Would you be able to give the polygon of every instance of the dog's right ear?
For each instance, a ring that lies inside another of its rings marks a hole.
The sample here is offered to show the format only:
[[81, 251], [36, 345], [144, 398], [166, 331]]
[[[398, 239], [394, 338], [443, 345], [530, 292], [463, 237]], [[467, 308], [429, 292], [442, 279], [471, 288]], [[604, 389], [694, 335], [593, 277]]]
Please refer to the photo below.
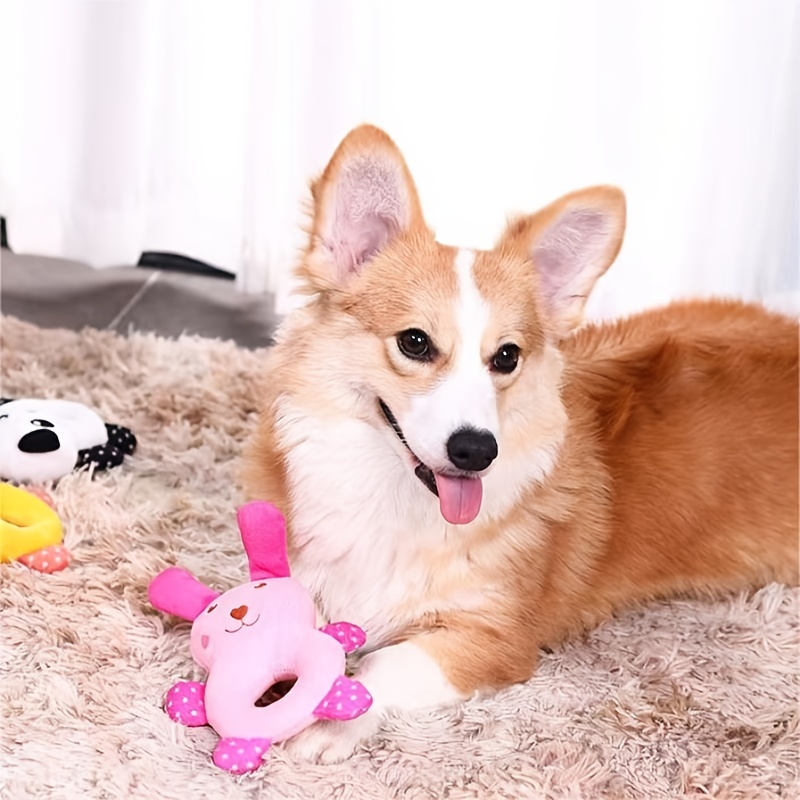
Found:
[[515, 251], [530, 261], [536, 273], [542, 307], [559, 336], [566, 336], [582, 322], [584, 306], [593, 287], [615, 259], [621, 246], [625, 228], [626, 211], [625, 196], [621, 190], [612, 186], [596, 186], [568, 194], [535, 214], [520, 218], [510, 223], [500, 243], [501, 247]]
[[312, 185], [313, 210], [309, 247], [298, 273], [312, 292], [342, 288], [374, 254], [386, 246], [400, 233], [425, 227], [416, 187], [400, 151], [387, 134], [374, 126], [363, 125], [351, 131], [340, 144], [321, 176]]

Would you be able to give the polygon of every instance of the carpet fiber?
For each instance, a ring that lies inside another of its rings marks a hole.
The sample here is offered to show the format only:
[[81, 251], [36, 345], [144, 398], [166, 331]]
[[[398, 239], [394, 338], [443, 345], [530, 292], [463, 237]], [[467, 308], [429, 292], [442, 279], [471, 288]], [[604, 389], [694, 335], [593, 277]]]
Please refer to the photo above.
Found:
[[728, 799], [798, 797], [798, 591], [775, 585], [717, 602], [680, 600], [630, 612], [544, 657], [537, 675], [526, 685], [450, 710], [392, 719], [380, 737], [346, 763], [328, 767], [294, 762], [277, 747], [259, 773], [235, 779], [211, 766], [209, 756], [217, 737], [208, 729], [185, 729], [171, 723], [160, 707], [165, 691], [178, 679], [200, 678], [187, 651], [189, 626], [151, 610], [145, 594], [149, 579], [168, 564], [179, 563], [221, 590], [245, 579], [245, 563], [235, 526], [237, 456], [255, 418], [261, 353], [195, 337], [169, 341], [154, 336], [38, 329], [12, 318], [2, 319], [2, 394], [8, 396], [64, 397], [92, 404], [105, 419], [130, 426], [139, 437], [139, 454], [106, 475], [68, 475], [53, 491], [74, 562], [63, 572], [40, 576], [16, 564], [0, 565], [2, 661], [2, 796], [6, 798], [163, 798], [340, 798], [671, 798], [709, 796]]

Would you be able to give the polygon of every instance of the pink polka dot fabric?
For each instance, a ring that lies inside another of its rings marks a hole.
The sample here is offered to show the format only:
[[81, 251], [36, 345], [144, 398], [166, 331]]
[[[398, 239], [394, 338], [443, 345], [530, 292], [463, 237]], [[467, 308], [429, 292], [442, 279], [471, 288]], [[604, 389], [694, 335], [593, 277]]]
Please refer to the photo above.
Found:
[[360, 682], [341, 675], [335, 682], [333, 686], [314, 711], [314, 716], [325, 719], [344, 720], [350, 720], [360, 716], [366, 712], [372, 704], [373, 700], [370, 694]]
[[330, 623], [321, 628], [321, 631], [329, 635], [340, 642], [346, 653], [352, 652], [363, 646], [366, 641], [366, 635], [361, 628], [353, 624], [346, 622]]
[[70, 562], [70, 555], [66, 547], [60, 544], [56, 544], [24, 555], [19, 557], [18, 561], [31, 569], [47, 574], [56, 572], [65, 568]]
[[213, 753], [212, 760], [217, 767], [235, 774], [242, 774], [256, 770], [262, 765], [264, 757], [271, 744], [270, 740], [266, 738], [245, 739], [239, 738], [223, 738], [218, 743]]
[[190, 727], [202, 726], [208, 724], [204, 703], [205, 685], [196, 681], [177, 682], [168, 692], [165, 701], [165, 709], [169, 717], [174, 721]]

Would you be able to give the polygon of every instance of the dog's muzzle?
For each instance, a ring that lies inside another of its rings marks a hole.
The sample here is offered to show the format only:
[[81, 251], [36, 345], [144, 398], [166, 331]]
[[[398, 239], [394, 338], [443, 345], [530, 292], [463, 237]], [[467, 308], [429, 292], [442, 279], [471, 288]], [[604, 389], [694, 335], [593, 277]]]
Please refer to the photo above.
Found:
[[418, 463], [414, 470], [417, 477], [434, 495], [438, 496], [438, 489], [437, 489], [433, 471], [418, 458], [409, 445], [401, 428], [396, 418], [383, 400], [379, 398], [379, 405], [384, 417], [392, 428], [397, 436]]

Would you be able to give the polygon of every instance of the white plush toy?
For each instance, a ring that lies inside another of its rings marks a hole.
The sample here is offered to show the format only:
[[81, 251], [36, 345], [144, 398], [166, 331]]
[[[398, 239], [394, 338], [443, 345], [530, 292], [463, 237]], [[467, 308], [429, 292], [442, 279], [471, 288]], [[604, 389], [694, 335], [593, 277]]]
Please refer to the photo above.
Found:
[[130, 430], [121, 426], [105, 424], [97, 413], [84, 404], [70, 401], [23, 398], [14, 400], [0, 399], [0, 479], [18, 482], [43, 482], [56, 480], [76, 468], [91, 465], [100, 470], [121, 464], [125, 455], [133, 453], [137, 441]]

